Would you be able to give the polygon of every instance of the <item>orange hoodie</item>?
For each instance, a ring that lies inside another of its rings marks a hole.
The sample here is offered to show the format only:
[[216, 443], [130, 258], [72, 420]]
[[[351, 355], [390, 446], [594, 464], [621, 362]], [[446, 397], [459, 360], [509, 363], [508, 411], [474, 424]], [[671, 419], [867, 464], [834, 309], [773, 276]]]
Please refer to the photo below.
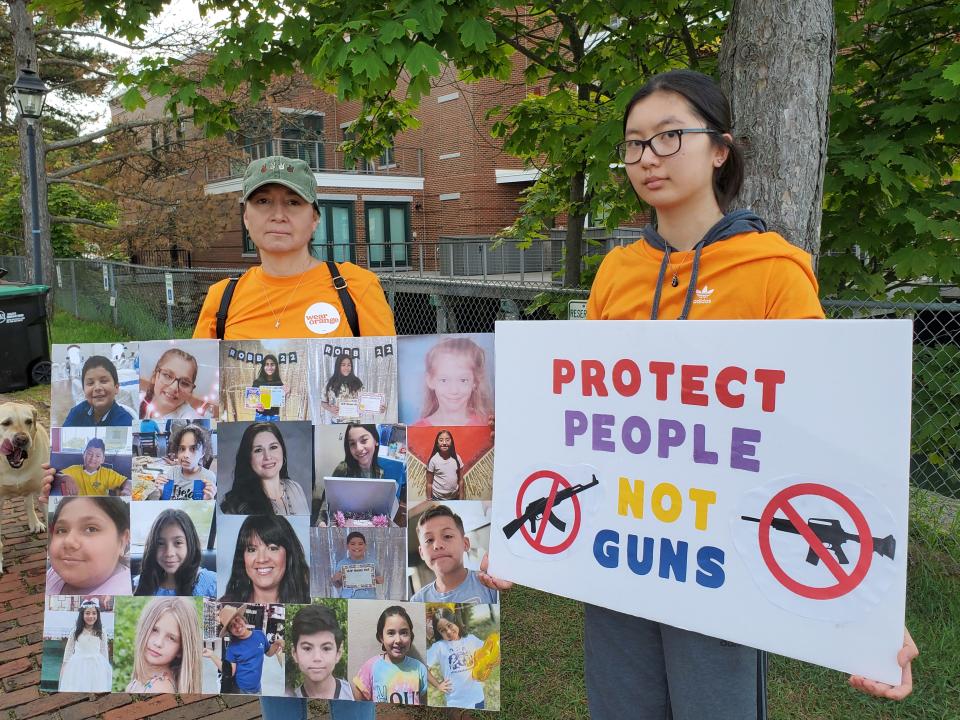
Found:
[[[824, 318], [824, 313], [817, 297], [818, 285], [812, 270], [810, 255], [773, 232], [743, 232], [706, 245], [700, 251], [698, 274], [688, 315], [688, 319], [791, 319]], [[615, 248], [604, 258], [593, 284], [587, 307], [587, 319], [650, 319], [664, 252], [651, 246], [645, 238], [628, 246]], [[677, 319], [681, 314], [688, 291], [695, 251], [671, 252], [662, 284], [657, 317], [661, 319]], [[676, 288], [670, 283], [675, 273], [679, 280]]]

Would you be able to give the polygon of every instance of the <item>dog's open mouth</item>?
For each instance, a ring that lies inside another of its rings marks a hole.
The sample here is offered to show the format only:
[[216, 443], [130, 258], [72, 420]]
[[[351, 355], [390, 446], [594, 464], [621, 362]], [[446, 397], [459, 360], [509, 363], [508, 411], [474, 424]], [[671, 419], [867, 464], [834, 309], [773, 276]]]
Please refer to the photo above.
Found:
[[7, 437], [0, 446], [0, 451], [6, 458], [10, 466], [15, 469], [19, 469], [28, 457], [28, 453], [26, 449], [13, 443]]

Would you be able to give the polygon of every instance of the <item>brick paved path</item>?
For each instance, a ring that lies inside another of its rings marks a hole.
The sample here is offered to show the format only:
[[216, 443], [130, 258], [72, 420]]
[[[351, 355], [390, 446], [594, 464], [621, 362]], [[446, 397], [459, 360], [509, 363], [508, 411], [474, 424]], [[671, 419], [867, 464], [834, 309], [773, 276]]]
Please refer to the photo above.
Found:
[[[0, 720], [26, 720], [31, 717], [49, 720], [213, 720], [256, 720], [261, 717], [258, 699], [238, 696], [91, 694], [79, 693], [42, 693], [39, 689], [42, 642], [46, 533], [36, 536], [28, 532], [21, 500], [7, 501], [2, 509], [2, 533], [5, 575], [0, 576]], [[390, 708], [379, 706], [376, 720], [425, 720], [429, 718], [469, 719], [473, 717], [497, 717], [491, 714], [452, 711]], [[323, 702], [311, 703], [310, 718], [328, 718], [327, 704]]]

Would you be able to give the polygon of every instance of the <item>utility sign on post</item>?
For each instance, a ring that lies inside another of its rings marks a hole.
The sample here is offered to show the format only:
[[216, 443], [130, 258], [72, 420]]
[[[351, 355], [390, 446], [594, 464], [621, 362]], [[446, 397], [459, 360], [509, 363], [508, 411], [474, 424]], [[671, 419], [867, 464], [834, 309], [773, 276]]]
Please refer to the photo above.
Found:
[[103, 287], [104, 291], [109, 291], [110, 287], [109, 280], [109, 275], [108, 266], [104, 263], [102, 267]]
[[173, 277], [171, 272], [166, 272], [164, 276], [165, 278], [166, 300], [167, 306], [172, 306], [174, 302]]
[[586, 320], [587, 301], [583, 300], [570, 300], [568, 303], [568, 320]]

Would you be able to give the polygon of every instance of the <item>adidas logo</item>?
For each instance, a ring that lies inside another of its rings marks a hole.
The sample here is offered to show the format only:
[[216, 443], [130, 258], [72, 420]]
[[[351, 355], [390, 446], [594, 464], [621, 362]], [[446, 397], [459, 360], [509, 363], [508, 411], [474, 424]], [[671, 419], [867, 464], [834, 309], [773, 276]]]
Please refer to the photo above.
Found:
[[693, 302], [695, 304], [710, 304], [712, 295], [715, 291], [714, 289], [710, 289], [706, 284], [704, 287], [695, 291], [695, 298]]

